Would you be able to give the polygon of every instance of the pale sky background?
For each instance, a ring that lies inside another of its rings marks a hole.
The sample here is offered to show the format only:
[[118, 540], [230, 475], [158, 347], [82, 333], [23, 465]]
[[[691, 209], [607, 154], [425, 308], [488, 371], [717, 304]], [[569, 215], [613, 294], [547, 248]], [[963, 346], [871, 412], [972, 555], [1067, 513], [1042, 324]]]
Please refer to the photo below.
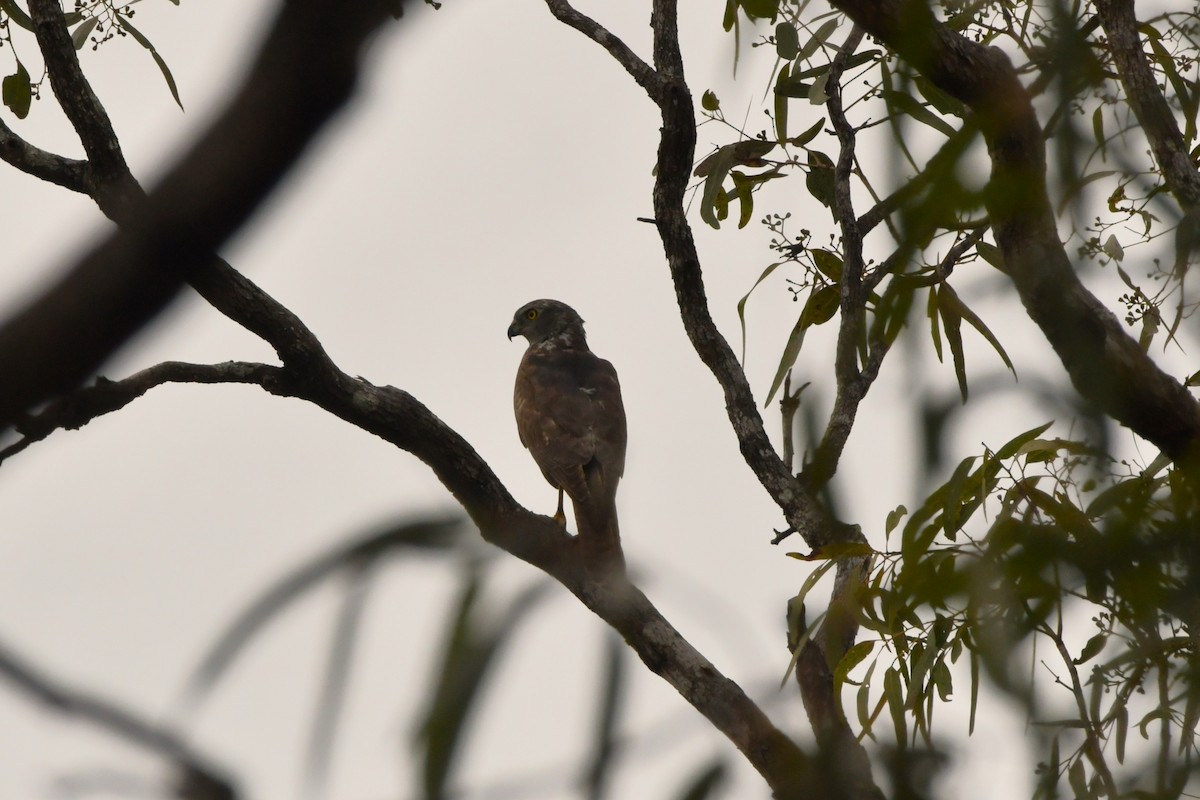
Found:
[[[410, 391], [473, 444], [523, 504], [549, 513], [556, 497], [517, 440], [511, 407], [511, 382], [523, 345], [504, 338], [513, 310], [530, 298], [554, 297], [575, 305], [587, 322], [591, 345], [619, 369], [629, 418], [630, 454], [619, 498], [626, 549], [650, 596], [692, 642], [751, 693], [791, 732], [808, 728], [795, 690], [776, 688], [787, 664], [782, 613], [810, 569], [768, 542], [783, 519], [740, 459], [718, 387], [685, 340], [655, 229], [634, 219], [648, 214], [658, 123], [655, 107], [605, 52], [555, 21], [538, 0], [449, 0], [439, 13], [413, 2], [408, 17], [377, 40], [357, 103], [337, 120], [269, 208], [224, 252], [229, 261], [304, 319], [345, 371]], [[307, 404], [244, 386], [164, 387], [77, 432], [58, 433], [0, 467], [0, 500], [7, 520], [0, 541], [0, 636], [58, 677], [157, 719], [170, 709], [188, 672], [232, 615], [273, 579], [382, 518], [451, 509], [450, 496], [419, 461]], [[538, 789], [512, 796], [569, 797], [591, 725], [604, 626], [559, 590], [508, 649], [463, 757], [466, 789], [528, 783]], [[410, 740], [455, 593], [454, 570], [425, 558], [386, 567], [373, 593], [330, 783], [330, 797], [369, 800], [414, 795]], [[134, 20], [172, 66], [187, 113], [176, 108], [148, 55], [130, 41], [109, 44], [84, 59], [137, 176], [149, 180], [226, 99], [274, 3], [145, 0]], [[247, 798], [294, 798], [336, 595], [328, 588], [289, 613], [253, 647], [198, 716], [195, 743], [241, 777]], [[886, 512], [915, 498], [915, 416], [904, 400], [916, 381], [955, 391], [951, 367], [910, 359], [912, 347], [894, 352], [863, 411], [845, 459], [846, 516], [879, 543]], [[767, 789], [734, 750], [665, 685], [636, 663], [623, 728], [635, 748], [656, 730], [650, 755], [630, 754], [613, 797], [663, 798], [716, 752], [738, 767], [733, 797], [767, 797]], [[154, 763], [88, 728], [49, 715], [0, 684], [0, 796], [53, 797], [56, 780], [102, 768], [154, 777]], [[0, 230], [5, 246], [0, 296], [6, 308], [81, 252], [105, 226], [91, 202], [3, 167]], [[102, 371], [115, 379], [162, 360], [273, 360], [269, 348], [190, 295]], [[694, 94], [715, 87], [731, 120], [761, 98], [773, 55], [744, 49], [743, 81], [731, 82], [732, 40], [720, 30], [722, 2], [682, 3], [685, 57]], [[1033, 773], [1021, 740], [1023, 720], [999, 703], [985, 702], [980, 733], [961, 747], [970, 768], [947, 777], [947, 797], [969, 779], [973, 798], [1026, 797]], [[762, 226], [711, 231], [693, 214], [714, 317], [736, 347], [736, 303], [771, 260]], [[747, 369], [761, 401], [797, 312], [779, 274], [751, 300]], [[1055, 415], [1002, 392], [956, 420], [947, 446], [952, 462]], [[1062, 373], [1026, 319], [1009, 313], [992, 325], [1014, 357], [1058, 381]], [[648, 58], [648, 3], [580, 3]], [[81, 148], [45, 100], [16, 129], [41, 146], [77, 157]], [[827, 336], [811, 335], [801, 362], [813, 396], [828, 402]], [[532, 568], [506, 558], [491, 589], [504, 598], [536, 577]], [[969, 369], [976, 380], [1003, 370], [986, 346], [968, 334]], [[965, 733], [966, 686], [942, 712], [947, 736]], [[792, 209], [799, 226], [831, 231], [827, 211], [810, 205]], [[986, 275], [957, 284], [973, 304], [997, 279]], [[727, 132], [703, 128], [700, 149], [730, 141]], [[799, 102], [791, 110], [797, 131], [816, 118]], [[794, 203], [803, 193], [782, 180], [781, 199]], [[35, 76], [36, 53], [27, 39], [21, 54]], [[778, 411], [770, 408], [767, 427], [778, 439]]]

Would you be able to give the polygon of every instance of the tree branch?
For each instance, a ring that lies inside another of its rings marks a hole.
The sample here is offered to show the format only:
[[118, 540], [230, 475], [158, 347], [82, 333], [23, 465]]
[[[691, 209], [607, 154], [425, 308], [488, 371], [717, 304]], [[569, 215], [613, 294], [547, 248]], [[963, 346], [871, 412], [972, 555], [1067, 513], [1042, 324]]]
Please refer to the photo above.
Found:
[[366, 39], [394, 12], [394, 1], [370, 0], [349, 5], [330, 18], [327, 4], [316, 0], [293, 0], [284, 4], [246, 80], [226, 110], [143, 203], [119, 152], [111, 125], [82, 74], [62, 22], [61, 6], [54, 0], [34, 0], [31, 9], [55, 93], [67, 107], [79, 102], [81, 109], [69, 111], [91, 163], [90, 195], [122, 228], [76, 265], [52, 288], [0, 328], [0, 374], [6, 375], [6, 390], [0, 397], [0, 429], [11, 424], [19, 414], [53, 396], [73, 389], [176, 295], [183, 281], [210, 264], [217, 249], [251, 214], [303, 152], [325, 122], [349, 98], [357, 78], [358, 58]]
[[1029, 95], [1003, 51], [973, 42], [937, 22], [925, 0], [833, 0], [832, 4], [906, 59], [944, 91], [970, 106], [976, 114], [993, 162], [986, 202], [1006, 268], [1031, 319], [1039, 326], [1058, 355], [1078, 392], [1096, 407], [1151, 442], [1175, 461], [1200, 462], [1200, 407], [1180, 383], [1160, 370], [1124, 329], [1114, 315], [1082, 285], [1057, 234], [1056, 221], [1047, 195], [1045, 145]]
[[1156, 81], [1139, 38], [1133, 0], [1097, 0], [1094, 4], [1108, 41], [1108, 48], [1125, 90], [1126, 98], [1148, 139], [1153, 153], [1168, 188], [1187, 212], [1194, 212], [1200, 208], [1200, 176], [1192, 162], [1175, 117]]
[[684, 77], [676, 27], [674, 0], [656, 0], [653, 13], [655, 65], [665, 85], [658, 101], [663, 121], [657, 157], [657, 173], [653, 196], [655, 219], [675, 288], [683, 326], [700, 359], [713, 373], [724, 393], [728, 415], [744, 459], [784, 514], [790, 527], [800, 533], [812, 548], [831, 540], [832, 521], [814, 496], [796, 480], [769, 440], [751, 390], [737, 357], [714, 323], [709, 310], [699, 257], [685, 211], [684, 198], [694, 158], [696, 135], [692, 97]]
[[88, 162], [64, 157], [41, 149], [29, 143], [12, 131], [4, 121], [0, 118], [0, 159], [22, 171], [34, 177], [79, 193], [87, 193], [90, 182], [90, 170]]
[[43, 410], [18, 420], [16, 430], [23, 438], [0, 450], [0, 463], [58, 430], [76, 430], [99, 416], [117, 411], [155, 387], [167, 383], [242, 383], [269, 386], [280, 381], [281, 368], [260, 364], [240, 362], [206, 365], [177, 362], [163, 362], [119, 381], [98, 378], [95, 384], [55, 398]]
[[65, 686], [50, 679], [21, 657], [10, 647], [0, 643], [0, 675], [30, 696], [59, 712], [84, 719], [113, 733], [136, 746], [149, 750], [173, 763], [180, 770], [180, 779], [190, 793], [185, 795], [182, 788], [179, 792], [180, 796], [229, 800], [236, 798], [236, 792], [228, 776], [174, 734], [158, 727], [105, 700]]
[[556, 19], [581, 33], [604, 48], [656, 102], [662, 90], [662, 81], [656, 71], [636, 54], [621, 40], [596, 21], [575, 9], [567, 0], [545, 0], [548, 8]]

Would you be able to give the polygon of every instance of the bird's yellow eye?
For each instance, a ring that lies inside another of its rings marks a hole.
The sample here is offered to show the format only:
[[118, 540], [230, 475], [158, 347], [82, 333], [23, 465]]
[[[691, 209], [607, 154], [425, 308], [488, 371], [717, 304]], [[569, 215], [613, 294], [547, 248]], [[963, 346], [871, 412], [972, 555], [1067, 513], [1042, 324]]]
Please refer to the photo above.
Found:
[[526, 313], [527, 319], [531, 320], [535, 320], [538, 316], [538, 311], [535, 309], [529, 309]]

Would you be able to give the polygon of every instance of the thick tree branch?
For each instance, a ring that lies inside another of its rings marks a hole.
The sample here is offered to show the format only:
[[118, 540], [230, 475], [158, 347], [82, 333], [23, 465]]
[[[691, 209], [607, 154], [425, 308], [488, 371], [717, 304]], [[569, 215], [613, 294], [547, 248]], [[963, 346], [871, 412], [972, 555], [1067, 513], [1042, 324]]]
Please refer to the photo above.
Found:
[[236, 792], [229, 778], [206, 758], [199, 755], [185, 742], [175, 735], [144, 720], [108, 701], [68, 687], [50, 679], [6, 645], [0, 643], [0, 676], [17, 686], [29, 696], [61, 713], [89, 721], [137, 746], [148, 750], [173, 763], [179, 769], [181, 782], [189, 793], [179, 792], [181, 797], [234, 800]]
[[10, 129], [4, 121], [0, 119], [0, 159], [22, 171], [34, 177], [79, 193], [87, 193], [90, 185], [90, 168], [86, 161], [71, 159], [43, 150], [27, 142]]
[[942, 89], [968, 105], [976, 114], [993, 162], [986, 202], [1005, 266], [1031, 319], [1039, 326], [1055, 350], [1080, 394], [1108, 415], [1135, 431], [1177, 461], [1200, 461], [1200, 407], [1178, 381], [1161, 371], [1124, 329], [1114, 315], [1081, 284], [1057, 233], [1055, 216], [1047, 195], [1045, 145], [1029, 95], [1003, 51], [973, 42], [937, 22], [925, 0], [832, 0], [832, 4], [897, 52]]
[[6, 375], [6, 391], [0, 395], [0, 428], [9, 426], [19, 414], [53, 396], [75, 388], [116, 349], [175, 296], [184, 281], [211, 262], [217, 249], [250, 215], [304, 151], [326, 121], [349, 98], [357, 78], [358, 58], [366, 40], [395, 11], [394, 1], [372, 0], [351, 4], [330, 17], [327, 4], [316, 0], [290, 0], [282, 8], [247, 78], [228, 108], [144, 202], [136, 202], [136, 185], [126, 169], [109, 122], [82, 75], [62, 22], [62, 10], [56, 0], [34, 0], [31, 7], [54, 90], [69, 111], [91, 162], [90, 195], [122, 228], [81, 261], [52, 288], [0, 328], [0, 374]]
[[1125, 96], [1149, 141], [1155, 158], [1167, 186], [1183, 208], [1191, 214], [1200, 209], [1200, 175], [1192, 162], [1185, 142], [1175, 117], [1161, 91], [1148, 61], [1139, 36], [1133, 0], [1095, 0], [1094, 4], [1108, 41], [1108, 48], [1125, 90]]
[[810, 547], [818, 547], [831, 540], [833, 523], [815, 497], [798, 482], [770, 442], [748, 382], [733, 350], [719, 331], [710, 314], [699, 258], [685, 211], [684, 197], [693, 164], [696, 135], [692, 97], [684, 77], [676, 27], [675, 4], [672, 0], [656, 0], [653, 13], [655, 65], [665, 85], [658, 102], [663, 122], [657, 157], [657, 173], [653, 196], [655, 219], [674, 284], [683, 326], [700, 359], [714, 374], [724, 393], [727, 412], [744, 459], [785, 515], [790, 527], [803, 535]]

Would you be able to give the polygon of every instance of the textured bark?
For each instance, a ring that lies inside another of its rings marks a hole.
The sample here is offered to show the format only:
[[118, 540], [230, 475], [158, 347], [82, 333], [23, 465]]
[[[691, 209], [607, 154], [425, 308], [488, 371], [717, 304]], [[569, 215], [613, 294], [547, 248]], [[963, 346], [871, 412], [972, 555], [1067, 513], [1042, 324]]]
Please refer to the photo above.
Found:
[[1151, 442], [1173, 459], [1194, 466], [1200, 453], [1200, 407], [1179, 382], [1159, 369], [1107, 308], [1080, 283], [1058, 234], [1046, 187], [1046, 161], [1043, 135], [1028, 94], [1003, 51], [973, 42], [937, 23], [925, 0], [834, 0], [834, 5], [905, 58], [943, 90], [967, 104], [976, 115], [993, 163], [986, 201], [1005, 266], [1031, 319], [1038, 325], [1054, 349], [1081, 395], [1097, 408]]
[[1094, 4], [1108, 40], [1108, 49], [1125, 90], [1125, 97], [1147, 137], [1166, 184], [1186, 211], [1193, 213], [1200, 207], [1200, 176], [1192, 162], [1174, 114], [1161, 91], [1149, 64], [1138, 33], [1133, 0], [1095, 0]]

